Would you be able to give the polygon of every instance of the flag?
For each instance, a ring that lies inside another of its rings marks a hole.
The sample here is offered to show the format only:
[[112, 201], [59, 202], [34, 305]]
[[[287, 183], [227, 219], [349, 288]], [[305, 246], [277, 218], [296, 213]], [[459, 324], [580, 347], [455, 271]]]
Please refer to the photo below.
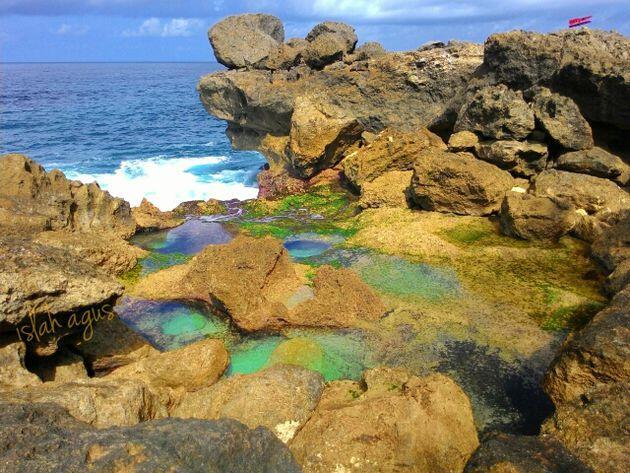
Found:
[[583, 17], [573, 18], [569, 20], [569, 28], [572, 28], [584, 25], [590, 23], [591, 23], [592, 15], [591, 16], [587, 16]]

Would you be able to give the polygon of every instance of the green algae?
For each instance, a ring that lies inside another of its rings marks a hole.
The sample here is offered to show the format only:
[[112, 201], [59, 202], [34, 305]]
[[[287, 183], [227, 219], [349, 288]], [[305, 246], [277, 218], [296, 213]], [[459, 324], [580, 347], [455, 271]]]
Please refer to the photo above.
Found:
[[479, 220], [457, 225], [443, 230], [437, 233], [448, 241], [460, 247], [479, 246], [497, 246], [520, 247], [525, 247], [536, 246], [533, 243], [526, 241], [513, 238], [500, 234], [496, 223], [489, 220]]
[[162, 253], [152, 252], [151, 254], [140, 261], [142, 268], [142, 274], [144, 275], [177, 265], [185, 263], [191, 259], [193, 255], [181, 253]]
[[562, 307], [556, 310], [547, 317], [541, 325], [541, 328], [548, 331], [557, 331], [566, 329], [573, 330], [578, 330], [584, 327], [605, 305], [599, 302], [587, 302], [585, 303], [566, 307]]
[[142, 269], [143, 269], [142, 265], [139, 261], [133, 268], [126, 272], [118, 276], [118, 280], [126, 287], [124, 288], [130, 288], [134, 286], [140, 279], [142, 275]]

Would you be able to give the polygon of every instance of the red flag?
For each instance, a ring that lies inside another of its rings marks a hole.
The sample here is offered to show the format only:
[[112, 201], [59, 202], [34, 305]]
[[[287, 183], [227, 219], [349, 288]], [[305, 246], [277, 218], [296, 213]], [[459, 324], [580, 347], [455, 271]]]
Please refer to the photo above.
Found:
[[576, 18], [573, 18], [569, 20], [569, 28], [572, 28], [584, 25], [590, 23], [591, 23], [592, 15], [588, 16]]

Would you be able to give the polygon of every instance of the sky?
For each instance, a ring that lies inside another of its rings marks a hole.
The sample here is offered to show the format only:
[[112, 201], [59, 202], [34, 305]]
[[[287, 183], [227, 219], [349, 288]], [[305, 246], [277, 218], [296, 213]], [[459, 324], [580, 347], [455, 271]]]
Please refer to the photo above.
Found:
[[413, 50], [427, 41], [456, 39], [481, 42], [492, 33], [514, 29], [522, 29], [546, 32], [565, 28], [569, 18], [593, 15], [592, 28], [618, 31], [625, 35], [630, 35], [630, 0], [452, 0], [448, 1], [428, 0], [198, 0], [0, 0], [0, 62], [171, 61], [215, 61], [207, 39], [207, 29], [222, 18], [231, 14], [263, 12], [276, 15], [284, 21], [287, 38], [304, 37], [317, 22], [328, 20], [346, 21], [356, 28], [360, 42], [379, 41], [389, 50]]

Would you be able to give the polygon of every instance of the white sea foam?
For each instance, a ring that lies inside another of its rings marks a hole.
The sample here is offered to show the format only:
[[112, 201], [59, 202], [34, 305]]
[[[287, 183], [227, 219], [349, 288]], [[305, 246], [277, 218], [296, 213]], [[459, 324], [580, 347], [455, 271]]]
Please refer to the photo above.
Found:
[[208, 156], [204, 157], [174, 158], [158, 157], [147, 159], [122, 161], [114, 173], [104, 174], [82, 174], [71, 172], [67, 173], [69, 178], [87, 182], [97, 181], [102, 188], [109, 191], [112, 195], [126, 199], [133, 206], [139, 205], [144, 196], [163, 211], [171, 210], [180, 203], [189, 200], [205, 200], [212, 198], [223, 200], [237, 199], [244, 200], [257, 197], [258, 189], [241, 182], [227, 180], [225, 170], [219, 170], [214, 174], [199, 176], [190, 172], [193, 167], [217, 164], [227, 160], [227, 158], [218, 156]]

